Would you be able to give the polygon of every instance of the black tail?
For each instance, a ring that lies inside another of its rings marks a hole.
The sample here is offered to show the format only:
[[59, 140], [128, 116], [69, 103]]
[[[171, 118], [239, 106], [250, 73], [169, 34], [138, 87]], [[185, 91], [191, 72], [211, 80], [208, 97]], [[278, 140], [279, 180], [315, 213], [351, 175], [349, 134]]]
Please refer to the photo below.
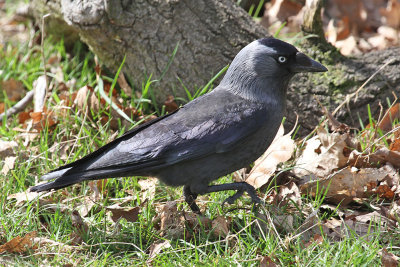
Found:
[[67, 176], [62, 176], [51, 182], [50, 182], [32, 187], [30, 189], [31, 192], [37, 192], [48, 191], [53, 189], [56, 190], [67, 187], [74, 184], [78, 183], [82, 181], [77, 175], [65, 175]]
[[141, 172], [137, 172], [137, 166], [128, 166], [122, 167], [118, 167], [112, 166], [107, 168], [87, 170], [83, 169], [76, 170], [75, 168], [70, 168], [51, 172], [41, 177], [44, 180], [56, 179], [54, 181], [43, 184], [38, 185], [30, 188], [30, 191], [35, 192], [48, 191], [52, 189], [58, 190], [83, 181], [90, 180], [96, 180], [108, 178], [124, 177], [131, 176], [140, 176]]

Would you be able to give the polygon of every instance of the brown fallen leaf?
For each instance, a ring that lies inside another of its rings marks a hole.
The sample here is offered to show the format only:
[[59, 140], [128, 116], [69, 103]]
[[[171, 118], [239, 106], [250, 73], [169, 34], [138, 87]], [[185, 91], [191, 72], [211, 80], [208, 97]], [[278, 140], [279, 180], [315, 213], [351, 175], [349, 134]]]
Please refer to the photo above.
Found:
[[392, 128], [394, 120], [399, 119], [400, 119], [400, 103], [398, 103], [394, 105], [388, 110], [387, 111], [381, 120], [378, 125], [378, 128], [382, 130], [385, 133], [391, 130], [392, 130]]
[[299, 207], [302, 203], [301, 198], [300, 191], [297, 185], [293, 182], [289, 182], [288, 184], [280, 186], [279, 191], [277, 198], [278, 206], [294, 205]]
[[18, 236], [14, 238], [6, 243], [0, 246], [0, 254], [5, 252], [12, 253], [24, 253], [28, 251], [29, 250], [36, 249], [36, 247], [33, 243], [33, 238], [35, 238], [38, 232], [34, 231], [27, 234], [23, 237]]
[[385, 18], [385, 24], [396, 29], [400, 28], [400, 2], [397, 0], [389, 0], [387, 3], [387, 7], [385, 8], [381, 8], [380, 11], [381, 15]]
[[176, 102], [175, 103], [175, 99], [174, 96], [170, 95], [168, 95], [167, 98], [164, 103], [165, 107], [165, 110], [169, 113], [170, 113], [178, 109], [178, 106]]
[[87, 112], [87, 108], [90, 108], [94, 113], [98, 113], [100, 109], [100, 103], [92, 87], [91, 87], [87, 85], [80, 88], [77, 93], [74, 102], [77, 108], [83, 112]]
[[39, 132], [46, 128], [46, 126], [49, 130], [53, 130], [58, 123], [52, 111], [48, 112], [45, 108], [43, 112], [33, 112], [29, 113], [29, 115], [32, 119], [33, 125], [31, 127]]
[[24, 124], [27, 120], [31, 118], [29, 114], [34, 111], [32, 110], [28, 111], [30, 112], [24, 111], [23, 111], [19, 113], [18, 114], [18, 120], [20, 124]]
[[21, 99], [24, 94], [25, 96], [25, 89], [23, 83], [14, 79], [8, 79], [10, 80], [2, 81], [0, 84], [0, 89], [4, 90], [6, 92], [7, 98], [11, 101], [17, 101]]
[[176, 201], [169, 201], [164, 205], [162, 206], [160, 215], [161, 223], [160, 229], [161, 231], [161, 236], [166, 236], [170, 238], [179, 238], [183, 236], [184, 232], [184, 225], [180, 222], [182, 222], [180, 218], [181, 214], [177, 211], [177, 205]]
[[336, 170], [345, 166], [348, 160], [347, 153], [344, 153], [347, 146], [346, 141], [350, 136], [346, 133], [342, 134], [338, 133], [328, 133], [322, 126], [317, 129], [317, 135], [306, 141], [306, 147], [296, 161], [296, 168], [292, 171], [298, 176], [305, 176], [311, 174], [320, 177], [325, 177]]
[[383, 248], [380, 252], [379, 254], [381, 254], [381, 258], [382, 266], [385, 267], [398, 267], [400, 263], [399, 260], [400, 258], [392, 253], [388, 252], [386, 248]]
[[149, 259], [145, 262], [150, 263], [151, 263], [154, 258], [164, 250], [170, 248], [171, 246], [171, 245], [168, 239], [164, 241], [160, 241], [156, 243], [153, 243], [150, 247]]
[[229, 233], [229, 223], [224, 216], [217, 216], [212, 222], [212, 231], [215, 237], [226, 237]]
[[132, 96], [132, 89], [126, 80], [124, 75], [123, 72], [120, 72], [118, 77], [117, 80], [117, 81], [121, 88], [127, 96]]
[[391, 143], [389, 148], [391, 151], [395, 151], [400, 152], [400, 137], [397, 138]]
[[294, 142], [291, 137], [292, 132], [287, 133], [289, 134], [284, 135], [284, 130], [283, 125], [281, 125], [278, 132], [273, 141], [265, 153], [256, 161], [254, 166], [246, 180], [246, 182], [255, 187], [256, 189], [268, 183], [275, 172], [279, 163], [285, 162], [291, 158], [295, 147]]
[[265, 4], [267, 5], [266, 6], [264, 14], [261, 24], [268, 26], [267, 27], [275, 23], [276, 22], [281, 22], [288, 21], [289, 18], [295, 16], [300, 12], [302, 8], [302, 4], [296, 1], [286, 0], [273, 0]]
[[111, 207], [107, 207], [106, 209], [110, 211], [111, 211], [112, 214], [111, 217], [114, 222], [116, 222], [120, 219], [123, 218], [127, 220], [129, 222], [135, 222], [137, 221], [140, 210], [140, 207], [127, 208], [119, 207], [118, 205], [114, 205]]
[[261, 259], [259, 267], [273, 267], [280, 266], [278, 265], [268, 256], [263, 256]]
[[362, 153], [354, 150], [350, 153], [348, 161], [349, 161], [348, 165], [353, 166], [360, 168], [365, 167], [374, 167], [382, 165], [388, 162], [396, 168], [400, 168], [400, 152], [395, 150], [390, 150], [386, 147], [382, 147], [371, 153]]
[[76, 207], [75, 208], [82, 217], [86, 217], [92, 209], [96, 204], [91, 198], [91, 197], [86, 196], [80, 201], [80, 205]]
[[71, 214], [72, 224], [74, 231], [72, 232], [70, 236], [72, 244], [77, 245], [81, 244], [83, 241], [84, 235], [85, 237], [87, 233], [89, 228], [88, 226], [83, 220], [81, 216], [77, 210], [73, 210]]
[[314, 244], [321, 244], [323, 241], [323, 236], [322, 236], [319, 234], [315, 234], [305, 245], [306, 248]]
[[369, 168], [359, 169], [352, 167], [347, 167], [330, 175], [326, 178], [319, 178], [314, 176], [311, 180], [312, 176], [308, 175], [300, 178], [300, 190], [302, 194], [310, 194], [314, 197], [318, 188], [320, 193], [328, 189], [325, 195], [325, 199], [330, 203], [345, 205], [351, 202], [355, 198], [360, 198], [367, 197], [366, 190], [367, 186], [372, 182], [379, 182], [384, 180], [389, 175], [395, 175], [391, 173], [393, 169], [386, 165], [378, 169], [376, 168]]

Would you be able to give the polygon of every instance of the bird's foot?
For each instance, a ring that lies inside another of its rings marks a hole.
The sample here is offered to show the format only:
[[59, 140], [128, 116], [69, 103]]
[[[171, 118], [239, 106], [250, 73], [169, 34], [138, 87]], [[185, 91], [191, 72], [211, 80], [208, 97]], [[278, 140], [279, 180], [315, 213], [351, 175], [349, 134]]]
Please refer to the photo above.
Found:
[[243, 195], [244, 191], [242, 190], [238, 190], [235, 194], [227, 198], [223, 201], [222, 205], [226, 204], [224, 203], [232, 204], [239, 198]]
[[195, 202], [195, 201], [197, 197], [199, 195], [192, 192], [191, 191], [189, 186], [185, 185], [183, 188], [183, 194], [185, 201], [189, 206], [193, 212], [197, 214], [201, 214], [200, 209], [196, 203]]
[[242, 196], [244, 192], [247, 192], [251, 198], [253, 203], [261, 203], [261, 199], [257, 196], [255, 188], [249, 184], [245, 182], [237, 182], [239, 183], [234, 183], [208, 186], [207, 193], [220, 191], [231, 190], [237, 190], [237, 191], [234, 195], [227, 198], [224, 202], [224, 203], [233, 204], [235, 200]]

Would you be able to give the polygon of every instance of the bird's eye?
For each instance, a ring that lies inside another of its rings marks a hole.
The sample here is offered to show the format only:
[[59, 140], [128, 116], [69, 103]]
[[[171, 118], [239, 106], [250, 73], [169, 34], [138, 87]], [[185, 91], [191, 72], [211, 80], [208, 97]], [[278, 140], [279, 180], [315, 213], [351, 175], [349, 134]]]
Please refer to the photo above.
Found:
[[279, 63], [285, 63], [287, 60], [288, 59], [284, 56], [279, 56], [278, 59]]

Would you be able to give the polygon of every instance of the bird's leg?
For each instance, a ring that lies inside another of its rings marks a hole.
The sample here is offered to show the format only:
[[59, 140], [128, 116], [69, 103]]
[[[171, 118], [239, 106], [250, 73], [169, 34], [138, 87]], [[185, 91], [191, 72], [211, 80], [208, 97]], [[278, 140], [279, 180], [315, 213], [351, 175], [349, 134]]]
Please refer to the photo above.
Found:
[[218, 185], [212, 185], [207, 187], [207, 191], [205, 193], [217, 192], [221, 191], [232, 190], [237, 190], [237, 192], [232, 196], [227, 198], [224, 202], [231, 204], [237, 199], [242, 196], [244, 192], [247, 192], [251, 198], [254, 203], [260, 203], [261, 199], [257, 196], [254, 187], [249, 184], [245, 182], [239, 182], [235, 183], [231, 183]]
[[200, 209], [196, 203], [195, 202], [195, 201], [197, 197], [199, 195], [192, 192], [191, 193], [190, 186], [185, 185], [183, 188], [183, 194], [185, 201], [189, 206], [194, 213], [201, 214]]
[[224, 203], [233, 204], [234, 202], [235, 201], [242, 196], [245, 191], [241, 190], [238, 190], [235, 194], [229, 197], [223, 201], [223, 205]]

